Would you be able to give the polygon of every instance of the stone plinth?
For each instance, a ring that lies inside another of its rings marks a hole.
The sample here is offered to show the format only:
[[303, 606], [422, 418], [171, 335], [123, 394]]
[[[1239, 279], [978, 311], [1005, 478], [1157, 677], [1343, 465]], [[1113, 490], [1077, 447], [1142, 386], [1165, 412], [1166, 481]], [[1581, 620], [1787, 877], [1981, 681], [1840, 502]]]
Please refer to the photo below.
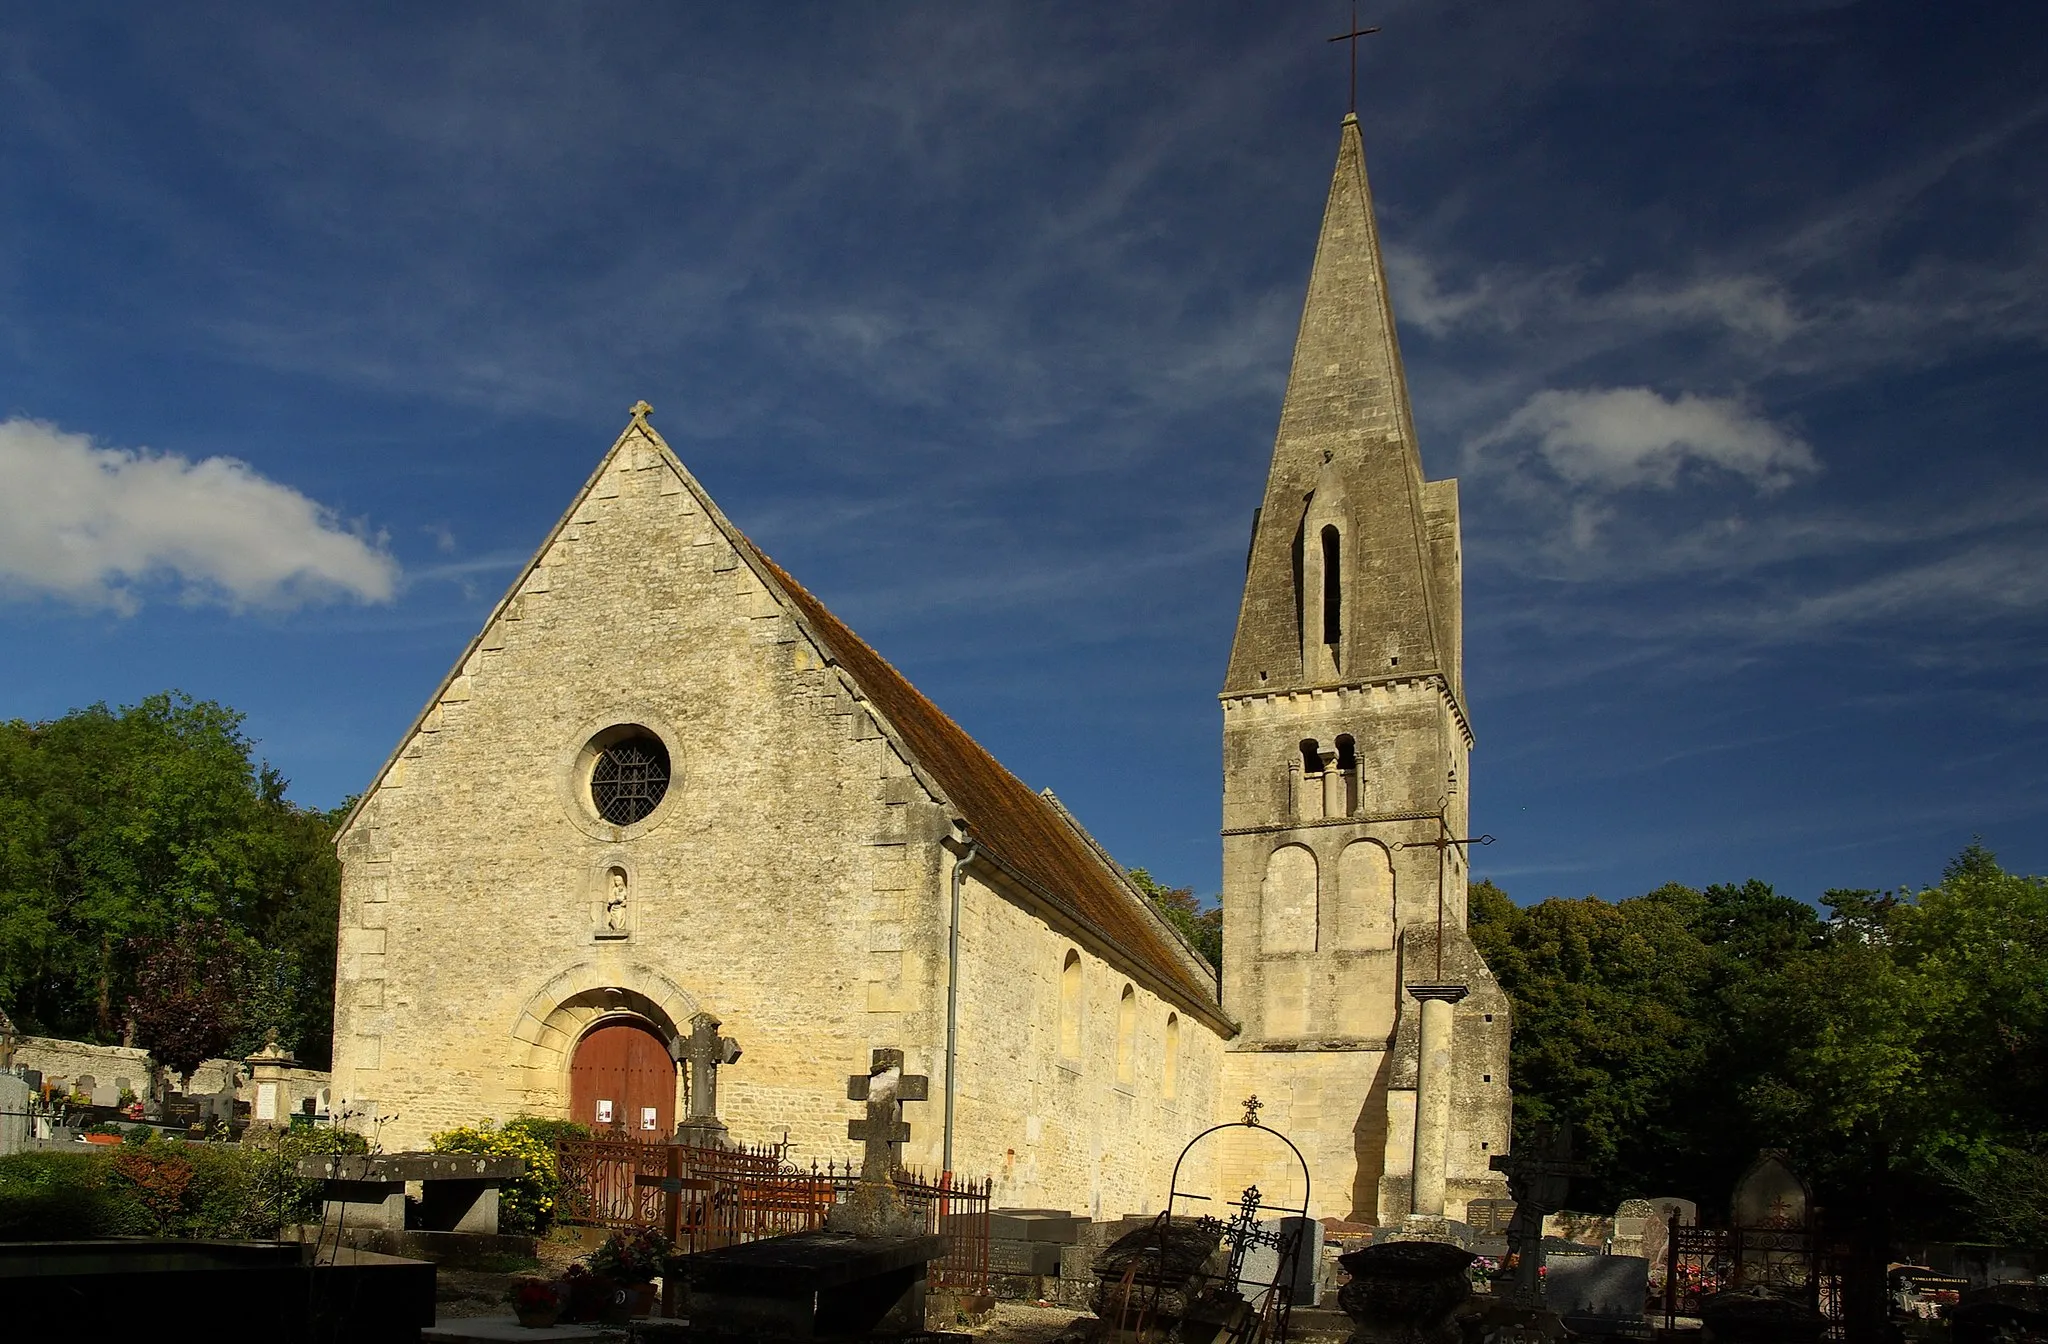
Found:
[[299, 1158], [296, 1170], [301, 1179], [323, 1181], [326, 1218], [328, 1222], [396, 1232], [406, 1230], [406, 1186], [409, 1181], [422, 1182], [419, 1230], [496, 1235], [499, 1231], [499, 1184], [523, 1176], [526, 1167], [519, 1158], [426, 1153], [402, 1153], [385, 1155], [353, 1155]]
[[830, 1231], [816, 1231], [762, 1240], [693, 1254], [681, 1263], [690, 1292], [690, 1318], [692, 1333], [777, 1340], [902, 1335], [923, 1331], [928, 1262], [946, 1254], [947, 1238], [935, 1235], [895, 1238], [866, 1238]]
[[1346, 1254], [1338, 1262], [1352, 1277], [1339, 1292], [1339, 1304], [1354, 1323], [1351, 1344], [1456, 1344], [1459, 1336], [1453, 1317], [1472, 1294], [1466, 1271], [1475, 1258], [1470, 1252], [1440, 1242], [1406, 1241], [1373, 1246]]

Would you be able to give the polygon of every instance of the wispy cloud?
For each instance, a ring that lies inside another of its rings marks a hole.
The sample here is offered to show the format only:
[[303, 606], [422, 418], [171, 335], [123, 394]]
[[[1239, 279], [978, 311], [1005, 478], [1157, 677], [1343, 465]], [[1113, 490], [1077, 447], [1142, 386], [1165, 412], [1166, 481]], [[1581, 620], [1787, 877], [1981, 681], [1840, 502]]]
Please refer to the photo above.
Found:
[[1607, 389], [1547, 390], [1535, 394], [1497, 427], [1472, 442], [1476, 454], [1528, 442], [1548, 468], [1573, 486], [1605, 491], [1642, 487], [1673, 488], [1688, 472], [1728, 473], [1766, 491], [1779, 490], [1820, 469], [1809, 444], [1740, 399], [1684, 393], [1668, 398], [1647, 387]]
[[386, 603], [396, 591], [401, 571], [380, 537], [369, 536], [312, 499], [227, 457], [195, 461], [176, 455], [95, 447], [89, 437], [18, 417], [0, 423], [0, 590], [16, 596], [56, 598], [79, 605], [133, 613], [153, 587], [168, 588], [185, 602], [279, 609], [338, 599]]

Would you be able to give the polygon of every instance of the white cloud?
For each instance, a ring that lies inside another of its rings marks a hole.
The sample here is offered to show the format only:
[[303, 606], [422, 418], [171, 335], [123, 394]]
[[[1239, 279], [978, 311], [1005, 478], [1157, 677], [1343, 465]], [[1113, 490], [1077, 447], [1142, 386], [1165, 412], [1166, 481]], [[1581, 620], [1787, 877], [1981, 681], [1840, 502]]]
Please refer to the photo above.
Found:
[[1810, 446], [1740, 399], [1681, 394], [1669, 400], [1648, 387], [1541, 391], [1472, 445], [1475, 451], [1530, 440], [1549, 468], [1574, 485], [1596, 490], [1675, 486], [1688, 468], [1716, 470], [1739, 476], [1763, 491], [1778, 490], [1820, 469]]
[[134, 611], [145, 584], [179, 582], [183, 600], [277, 609], [344, 597], [373, 602], [389, 601], [398, 585], [399, 565], [380, 543], [346, 527], [331, 511], [291, 488], [265, 478], [245, 463], [220, 456], [195, 462], [178, 455], [98, 448], [87, 438], [32, 419], [0, 420], [0, 589], [18, 596], [53, 596], [82, 605]]

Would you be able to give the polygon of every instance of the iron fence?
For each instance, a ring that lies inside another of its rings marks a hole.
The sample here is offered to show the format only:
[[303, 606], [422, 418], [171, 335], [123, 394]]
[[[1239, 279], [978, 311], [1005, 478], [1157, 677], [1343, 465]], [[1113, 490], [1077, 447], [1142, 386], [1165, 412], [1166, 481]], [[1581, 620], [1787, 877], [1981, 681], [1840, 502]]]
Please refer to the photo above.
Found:
[[[831, 1162], [800, 1168], [789, 1162], [783, 1145], [716, 1148], [616, 1138], [559, 1141], [556, 1146], [558, 1173], [557, 1220], [566, 1224], [612, 1228], [657, 1227], [668, 1231], [685, 1254], [824, 1227], [829, 1210], [858, 1183], [858, 1167]], [[928, 1231], [948, 1237], [947, 1253], [931, 1265], [931, 1286], [961, 1292], [986, 1293], [989, 1279], [990, 1179], [962, 1181], [948, 1173], [934, 1179], [913, 1171], [898, 1171], [893, 1180], [907, 1207], [922, 1219]]]

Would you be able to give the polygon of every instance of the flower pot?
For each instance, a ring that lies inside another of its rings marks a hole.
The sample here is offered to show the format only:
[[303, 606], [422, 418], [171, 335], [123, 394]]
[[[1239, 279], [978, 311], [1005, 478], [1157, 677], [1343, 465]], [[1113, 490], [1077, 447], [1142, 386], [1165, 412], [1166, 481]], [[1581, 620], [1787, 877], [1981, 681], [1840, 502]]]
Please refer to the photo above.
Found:
[[86, 1143], [100, 1145], [117, 1145], [123, 1142], [122, 1136], [115, 1134], [88, 1134], [82, 1136]]
[[559, 1304], [551, 1304], [545, 1307], [531, 1308], [515, 1307], [515, 1312], [520, 1326], [528, 1328], [548, 1328], [554, 1326], [559, 1318], [561, 1309]]
[[647, 1316], [653, 1312], [656, 1293], [652, 1283], [613, 1283], [611, 1287], [601, 1319], [603, 1323], [621, 1325], [629, 1323], [634, 1317]]

